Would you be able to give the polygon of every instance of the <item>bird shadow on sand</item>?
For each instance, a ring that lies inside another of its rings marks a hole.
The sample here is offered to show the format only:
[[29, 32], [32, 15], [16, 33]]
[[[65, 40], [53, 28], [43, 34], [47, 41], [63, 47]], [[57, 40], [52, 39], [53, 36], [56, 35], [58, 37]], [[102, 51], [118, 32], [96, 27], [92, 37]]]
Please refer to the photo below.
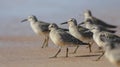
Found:
[[100, 56], [100, 54], [93, 54], [91, 55], [84, 55], [74, 56], [77, 57], [93, 57]]

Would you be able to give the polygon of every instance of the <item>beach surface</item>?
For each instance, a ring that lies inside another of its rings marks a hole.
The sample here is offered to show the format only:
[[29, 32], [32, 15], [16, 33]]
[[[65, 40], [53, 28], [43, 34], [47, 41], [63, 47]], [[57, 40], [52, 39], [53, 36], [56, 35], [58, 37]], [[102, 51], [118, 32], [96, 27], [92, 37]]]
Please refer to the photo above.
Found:
[[77, 52], [76, 54], [71, 54], [75, 48], [76, 47], [70, 47], [69, 50], [69, 57], [67, 58], [65, 58], [65, 48], [63, 48], [61, 52], [58, 56], [57, 58], [49, 58], [51, 57], [57, 52], [58, 48], [58, 47], [54, 45], [50, 40], [49, 43], [49, 47], [45, 48], [41, 48], [42, 40], [42, 38], [37, 36], [1, 36], [0, 39], [1, 46], [0, 49], [0, 67], [116, 67], [108, 61], [105, 57], [102, 57], [99, 61], [95, 61], [95, 59], [102, 53], [97, 53], [97, 46], [95, 45], [94, 44], [92, 48], [93, 50], [92, 54], [91, 52], [90, 54], [88, 48], [85, 48], [88, 46], [80, 46], [80, 47]]
[[50, 40], [49, 42], [49, 46], [46, 48], [41, 48], [43, 40], [43, 37], [36, 35], [33, 31], [30, 26], [30, 23], [28, 22], [21, 23], [21, 22], [23, 19], [27, 19], [27, 17], [31, 15], [35, 15], [38, 19], [38, 20], [43, 21], [50, 23], [54, 23], [58, 24], [59, 27], [64, 28], [68, 28], [68, 25], [60, 25], [60, 23], [64, 22], [71, 18], [76, 18], [77, 22], [79, 23], [83, 22], [84, 17], [83, 15], [84, 11], [85, 11], [88, 9], [92, 11], [93, 16], [102, 20], [109, 24], [112, 24], [118, 26], [118, 28], [114, 30], [118, 31], [115, 33], [120, 36], [120, 7], [119, 9], [120, 4], [120, 0], [73, 0], [63, 0], [65, 1], [59, 0], [1, 0], [0, 5], [0, 10], [1, 8], [0, 15], [0, 67], [116, 67], [116, 66], [112, 64], [103, 56], [99, 61], [95, 61], [101, 54], [102, 53], [98, 53], [97, 45], [93, 45], [92, 48], [93, 52], [91, 53], [89, 53], [87, 46], [80, 46], [76, 54], [70, 54], [74, 51], [75, 47], [70, 47], [69, 49], [69, 53], [70, 53], [68, 58], [65, 58], [65, 48], [63, 48], [61, 52], [58, 56], [57, 58], [48, 58], [51, 57], [57, 52], [58, 48], [58, 47], [54, 45]]

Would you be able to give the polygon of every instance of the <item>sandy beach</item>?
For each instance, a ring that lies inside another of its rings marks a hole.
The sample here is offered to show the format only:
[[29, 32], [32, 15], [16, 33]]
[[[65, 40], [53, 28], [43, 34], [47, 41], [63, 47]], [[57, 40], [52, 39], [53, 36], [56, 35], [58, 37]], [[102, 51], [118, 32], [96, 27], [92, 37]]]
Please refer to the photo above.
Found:
[[58, 47], [54, 45], [50, 40], [49, 43], [49, 47], [45, 48], [41, 48], [43, 40], [41, 36], [37, 36], [33, 31], [30, 26], [30, 23], [28, 22], [21, 23], [21, 22], [23, 19], [27, 19], [27, 17], [31, 15], [35, 15], [38, 19], [40, 21], [44, 21], [50, 23], [56, 23], [62, 28], [68, 28], [68, 25], [60, 25], [60, 23], [64, 22], [71, 18], [76, 18], [77, 22], [79, 23], [83, 22], [84, 18], [83, 13], [87, 10], [91, 10], [93, 15], [94, 16], [104, 21], [109, 24], [112, 24], [118, 26], [118, 28], [117, 29], [113, 29], [117, 31], [118, 32], [114, 33], [120, 36], [120, 7], [119, 9], [120, 4], [120, 0], [73, 0], [26, 0], [1, 0], [0, 5], [0, 10], [1, 8], [0, 15], [0, 67], [116, 67], [116, 66], [112, 64], [103, 56], [99, 61], [95, 61], [99, 56], [102, 53], [98, 53], [97, 45], [93, 45], [92, 48], [93, 52], [91, 53], [89, 53], [89, 49], [85, 47], [88, 47], [86, 46], [80, 46], [76, 54], [70, 54], [74, 51], [75, 47], [70, 47], [69, 50], [69, 57], [67, 58], [65, 58], [65, 48], [63, 48], [61, 52], [58, 56], [57, 58], [49, 58], [51, 57], [57, 52], [58, 48]]
[[[97, 46], [95, 45], [93, 45], [92, 50], [93, 48], [93, 52], [91, 53], [89, 53], [89, 50], [85, 47], [87, 46], [81, 46], [78, 50], [76, 54], [69, 54], [69, 57], [67, 58], [63, 57], [65, 56], [65, 48], [63, 48], [63, 49], [60, 54], [59, 54], [57, 58], [49, 58], [54, 55], [58, 49], [57, 48], [54, 44], [50, 41], [49, 47], [45, 48], [42, 49], [41, 46], [42, 42], [40, 37], [34, 36], [3, 36], [1, 37], [0, 38], [0, 44], [1, 42], [0, 51], [0, 67], [116, 67], [113, 65], [104, 57], [100, 60], [99, 61], [95, 61], [95, 60], [100, 54], [101, 53], [96, 53], [97, 49]], [[69, 53], [73, 52], [73, 51], [75, 47], [71, 47], [68, 49], [70, 49]]]

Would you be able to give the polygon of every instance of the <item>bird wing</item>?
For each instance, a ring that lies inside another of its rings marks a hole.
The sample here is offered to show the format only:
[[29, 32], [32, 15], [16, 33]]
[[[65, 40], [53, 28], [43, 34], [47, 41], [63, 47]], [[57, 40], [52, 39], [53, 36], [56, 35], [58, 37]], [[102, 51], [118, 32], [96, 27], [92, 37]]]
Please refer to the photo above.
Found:
[[43, 22], [39, 24], [40, 29], [41, 27], [42, 32], [49, 31], [48, 26], [51, 24]]
[[100, 35], [100, 39], [103, 41], [108, 41], [116, 43], [120, 43], [120, 37], [116, 35], [109, 33], [104, 33]]
[[62, 28], [58, 28], [65, 31], [69, 31], [69, 29]]
[[116, 28], [117, 26], [109, 24], [95, 17], [91, 17], [94, 18], [92, 20], [96, 23], [94, 24], [100, 25], [111, 28]]
[[78, 26], [79, 33], [86, 37], [87, 37], [91, 38], [93, 35], [94, 34], [90, 31], [88, 31], [90, 30], [86, 28], [81, 26]]
[[86, 44], [87, 46], [87, 43], [84, 43], [78, 39], [74, 37], [70, 34], [62, 30], [60, 34], [62, 40], [66, 42], [70, 42], [74, 44], [75, 44], [79, 45], [77, 44], [84, 45]]

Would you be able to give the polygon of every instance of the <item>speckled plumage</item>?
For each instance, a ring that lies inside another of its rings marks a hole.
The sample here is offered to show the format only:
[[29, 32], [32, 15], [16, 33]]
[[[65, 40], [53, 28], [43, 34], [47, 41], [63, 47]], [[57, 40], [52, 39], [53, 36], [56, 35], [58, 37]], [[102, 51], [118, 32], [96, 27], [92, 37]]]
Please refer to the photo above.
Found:
[[96, 27], [91, 30], [93, 33], [93, 37], [95, 41], [99, 46], [104, 48], [106, 58], [112, 63], [117, 65], [120, 66], [120, 37], [112, 33], [106, 31], [102, 31], [99, 27]]
[[105, 55], [108, 60], [112, 63], [118, 66], [120, 66], [120, 37], [114, 34], [113, 34], [106, 32], [105, 34], [101, 34], [100, 38], [104, 43], [105, 41], [105, 46], [104, 47], [105, 51]]
[[84, 45], [88, 45], [88, 43], [85, 43], [72, 36], [72, 35], [65, 31], [61, 29], [59, 29], [59, 27], [54, 23], [49, 26], [50, 32], [49, 37], [50, 35], [51, 40], [55, 43], [54, 44], [60, 47], [67, 46], [67, 47], [70, 46], [75, 46]]
[[[71, 35], [80, 40], [87, 43], [93, 44], [94, 41], [93, 41], [92, 37], [93, 33], [89, 31], [87, 31], [89, 30], [81, 26], [77, 26], [77, 22], [75, 18], [72, 18], [70, 19], [66, 22], [62, 23], [60, 24], [64, 24], [67, 23], [69, 26], [69, 31]], [[90, 48], [90, 53], [91, 51], [91, 46]]]

